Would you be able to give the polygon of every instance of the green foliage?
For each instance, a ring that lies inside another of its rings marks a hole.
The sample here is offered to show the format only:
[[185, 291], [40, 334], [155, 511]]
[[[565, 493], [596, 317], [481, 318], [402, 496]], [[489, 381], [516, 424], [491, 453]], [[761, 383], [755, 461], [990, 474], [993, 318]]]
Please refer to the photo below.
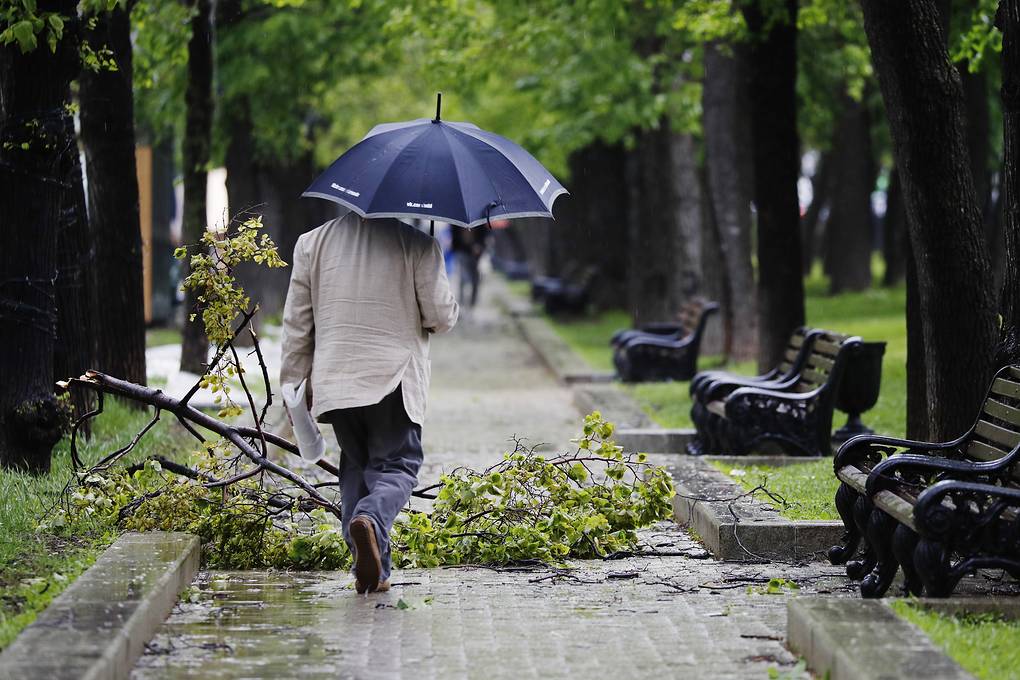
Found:
[[1002, 34], [995, 26], [995, 17], [999, 0], [979, 0], [975, 2], [967, 2], [964, 8], [954, 7], [953, 22], [955, 30], [951, 31], [951, 57], [954, 62], [965, 62], [972, 73], [981, 70], [987, 57], [1002, 52]]
[[637, 538], [634, 530], [670, 516], [670, 499], [674, 493], [671, 478], [665, 469], [646, 464], [643, 457], [625, 456], [612, 440], [613, 427], [596, 412], [586, 417], [576, 453], [549, 458], [521, 448], [505, 457], [503, 462], [483, 472], [460, 470], [444, 476], [431, 515], [412, 513], [394, 527], [395, 563], [400, 566], [423, 567], [463, 563], [504, 563], [535, 559], [553, 563], [569, 558], [592, 558], [635, 547]]
[[[190, 256], [190, 272], [181, 286], [186, 289], [197, 289], [200, 293], [198, 300], [203, 305], [202, 318], [207, 335], [214, 345], [224, 345], [233, 338], [233, 323], [239, 310], [247, 310], [252, 303], [241, 287], [235, 286], [234, 269], [243, 262], [253, 262], [271, 268], [286, 267], [268, 233], [259, 233], [263, 227], [261, 215], [247, 219], [238, 225], [235, 231], [228, 233], [226, 229], [205, 230], [198, 252]], [[184, 260], [188, 255], [188, 248], [181, 246], [175, 252], [175, 257]]]
[[41, 37], [45, 41], [51, 52], [55, 52], [57, 44], [63, 36], [65, 17], [54, 11], [39, 11], [36, 0], [4, 0], [0, 5], [0, 25], [3, 29], [0, 33], [0, 44], [7, 45], [16, 43], [23, 54], [35, 50]]
[[891, 603], [892, 609], [900, 616], [922, 629], [931, 639], [968, 672], [983, 680], [1015, 677], [1020, 663], [1020, 621], [991, 614], [966, 614], [948, 615], [929, 610], [908, 600], [896, 600]]
[[765, 584], [754, 586], [750, 586], [746, 589], [748, 594], [770, 595], [781, 594], [798, 591], [800, 587], [797, 583], [791, 580], [779, 577], [773, 577]]
[[840, 519], [834, 507], [834, 498], [838, 482], [833, 472], [831, 459], [827, 458], [780, 466], [757, 465], [752, 457], [747, 460], [747, 464], [736, 465], [715, 461], [711, 463], [715, 468], [726, 474], [748, 491], [761, 487], [766, 488], [773, 498], [759, 492], [758, 498], [775, 506], [782, 516], [792, 520], [823, 520]]
[[[469, 563], [504, 564], [531, 559], [561, 564], [565, 559], [597, 557], [637, 546], [636, 530], [670, 516], [673, 485], [667, 470], [646, 463], [643, 455], [627, 456], [612, 442], [613, 426], [596, 413], [587, 416], [575, 453], [548, 458], [520, 448], [486, 471], [458, 470], [442, 478], [431, 514], [407, 510], [396, 523], [392, 536], [395, 567], [425, 567]], [[290, 502], [281, 509], [266, 504], [269, 497], [290, 500], [289, 495], [269, 494], [256, 477], [234, 483], [226, 490], [208, 487], [201, 480], [170, 475], [152, 460], [144, 468], [129, 474], [122, 470], [86, 474], [67, 505], [49, 518], [46, 529], [73, 534], [83, 525], [138, 530], [189, 531], [202, 537], [206, 564], [215, 568], [248, 569], [270, 567], [300, 569], [342, 569], [350, 565], [350, 556], [336, 520], [321, 510], [306, 512], [301, 502]], [[190, 463], [203, 479], [228, 477], [235, 459], [221, 443], [193, 454]]]
[[[205, 230], [200, 246], [190, 258], [190, 272], [182, 284], [182, 288], [197, 290], [204, 327], [209, 340], [218, 347], [225, 348], [232, 342], [237, 316], [249, 310], [251, 300], [237, 283], [233, 271], [242, 263], [250, 262], [272, 268], [283, 267], [287, 265], [279, 256], [277, 247], [268, 234], [262, 233], [262, 219], [260, 215], [246, 219], [233, 229], [228, 225], [220, 229]], [[238, 416], [243, 410], [230, 400], [230, 379], [243, 373], [243, 365], [235, 358], [224, 362], [216, 362], [202, 379], [200, 386], [211, 390], [216, 396], [216, 402], [225, 402], [218, 417]], [[188, 248], [181, 246], [175, 252], [175, 257], [182, 260], [188, 257]]]

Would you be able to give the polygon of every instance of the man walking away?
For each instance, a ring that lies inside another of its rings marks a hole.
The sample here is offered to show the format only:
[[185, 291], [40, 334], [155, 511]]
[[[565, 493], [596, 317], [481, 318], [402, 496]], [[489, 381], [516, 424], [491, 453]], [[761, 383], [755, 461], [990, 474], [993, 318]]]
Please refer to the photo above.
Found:
[[317, 421], [332, 424], [342, 449], [340, 468], [343, 535], [353, 554], [357, 593], [389, 590], [390, 532], [397, 514], [410, 498], [422, 462], [421, 433], [430, 376], [429, 334], [449, 331], [458, 319], [458, 306], [451, 292], [439, 244], [426, 234], [393, 219], [367, 220], [352, 212], [300, 236], [295, 247], [293, 269], [284, 312], [281, 384], [310, 380], [311, 410]]

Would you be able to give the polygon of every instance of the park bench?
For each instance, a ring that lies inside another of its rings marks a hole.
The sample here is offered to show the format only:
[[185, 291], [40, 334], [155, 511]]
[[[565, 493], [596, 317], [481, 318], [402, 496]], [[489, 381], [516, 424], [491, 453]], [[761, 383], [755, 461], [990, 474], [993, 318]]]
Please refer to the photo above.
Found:
[[587, 309], [591, 298], [591, 294], [597, 278], [598, 268], [592, 264], [580, 269], [578, 273], [570, 279], [565, 279], [558, 283], [551, 283], [546, 286], [541, 296], [544, 303], [544, 310], [551, 315], [584, 313]]
[[744, 376], [721, 370], [708, 370], [697, 373], [690, 383], [689, 392], [692, 399], [691, 418], [696, 425], [698, 436], [689, 448], [696, 452], [721, 450], [720, 443], [714, 439], [714, 433], [717, 428], [719, 417], [707, 409], [707, 403], [724, 398], [740, 387], [761, 387], [771, 389], [785, 389], [794, 384], [810, 355], [814, 339], [824, 331], [799, 326], [791, 335], [780, 363], [769, 372], [756, 376]]
[[566, 263], [562, 269], [559, 276], [534, 276], [530, 278], [531, 285], [530, 292], [532, 301], [537, 302], [542, 302], [547, 292], [551, 290], [557, 290], [576, 277], [580, 272], [580, 265], [577, 261], [571, 260]]
[[742, 386], [781, 389], [796, 380], [810, 353], [814, 338], [822, 331], [802, 326], [797, 328], [791, 335], [784, 352], [782, 361], [773, 369], [764, 374], [756, 376], [747, 376], [735, 374], [724, 370], [710, 370], [698, 372], [690, 382], [689, 393], [695, 403], [701, 402], [706, 403], [725, 394], [722, 390], [731, 390]]
[[[830, 549], [829, 558], [833, 564], [846, 564], [848, 576], [861, 581], [860, 590], [864, 597], [882, 597], [891, 584], [899, 568], [903, 570], [905, 591], [939, 598], [950, 595], [961, 578], [979, 568], [1004, 568], [1015, 578], [1020, 577], [1020, 371], [1020, 365], [1002, 367], [994, 377], [977, 420], [965, 434], [951, 442], [929, 443], [872, 435], [857, 436], [842, 445], [833, 462], [840, 484], [834, 501], [845, 528], [843, 543]], [[865, 550], [858, 557], [858, 547], [864, 538]]]
[[865, 343], [858, 337], [849, 337], [821, 330], [813, 338], [809, 354], [796, 378], [779, 387], [741, 386], [704, 404], [704, 418], [697, 422], [698, 434], [687, 447], [690, 454], [721, 453], [732, 455], [745, 455], [755, 451], [772, 452], [778, 451], [790, 455], [828, 455], [831, 451], [831, 425], [841, 381], [848, 366], [863, 350]]
[[695, 376], [700, 345], [708, 318], [719, 310], [718, 304], [698, 298], [682, 304], [676, 323], [658, 323], [645, 325], [637, 329], [618, 331], [610, 340], [613, 350], [614, 365], [621, 380], [628, 382], [667, 380], [688, 380]]

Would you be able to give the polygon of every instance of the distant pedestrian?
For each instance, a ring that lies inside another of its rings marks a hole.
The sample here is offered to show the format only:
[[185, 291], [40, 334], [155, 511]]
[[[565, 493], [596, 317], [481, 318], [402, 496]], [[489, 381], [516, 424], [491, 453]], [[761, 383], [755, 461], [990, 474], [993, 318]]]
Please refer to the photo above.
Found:
[[410, 498], [423, 459], [421, 436], [430, 377], [429, 334], [447, 332], [457, 323], [459, 307], [450, 290], [440, 245], [426, 233], [392, 219], [365, 219], [352, 212], [300, 236], [295, 247], [293, 269], [284, 314], [281, 383], [310, 382], [312, 416], [333, 426], [340, 444], [342, 533], [354, 557], [355, 586], [358, 593], [386, 591], [390, 586], [390, 531], [397, 515]]
[[[455, 254], [459, 276], [459, 300], [471, 307], [475, 306], [480, 285], [480, 261], [486, 250], [488, 234], [488, 229], [481, 227], [470, 229], [459, 227], [453, 227], [452, 248]], [[465, 292], [470, 287], [470, 296]]]

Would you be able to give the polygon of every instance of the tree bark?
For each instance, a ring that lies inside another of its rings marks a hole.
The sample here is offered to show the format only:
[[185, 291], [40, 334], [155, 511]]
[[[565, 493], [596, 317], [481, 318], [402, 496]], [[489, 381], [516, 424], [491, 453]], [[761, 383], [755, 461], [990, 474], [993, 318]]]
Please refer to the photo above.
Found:
[[627, 303], [627, 260], [621, 255], [628, 252], [627, 206], [626, 195], [620, 188], [627, 185], [624, 170], [626, 153], [621, 143], [609, 145], [597, 140], [571, 153], [568, 159], [570, 174], [570, 196], [564, 199], [562, 209], [558, 209], [557, 222], [551, 234], [558, 242], [557, 250], [566, 254], [560, 266], [566, 266], [568, 260], [591, 264], [599, 268], [596, 304], [603, 308], [624, 308]]
[[[191, 20], [191, 34], [188, 45], [187, 83], [185, 97], [187, 109], [183, 153], [184, 199], [182, 213], [182, 241], [188, 245], [197, 245], [207, 227], [206, 218], [207, 167], [209, 162], [213, 111], [212, 86], [213, 69], [211, 0], [187, 0], [195, 12]], [[208, 341], [201, 318], [201, 311], [197, 292], [188, 290], [185, 299], [185, 318], [182, 336], [181, 370], [198, 374], [204, 373], [208, 356]]]
[[963, 93], [958, 73], [949, 61], [936, 5], [932, 0], [908, 0], [891, 4], [882, 0], [862, 0], [866, 31], [890, 123], [896, 162], [902, 176], [912, 250], [916, 266], [925, 359], [926, 395], [912, 394], [909, 399], [927, 400], [930, 436], [944, 440], [958, 436], [971, 425], [987, 386], [996, 334], [995, 314], [989, 266], [963, 128]]
[[702, 237], [702, 191], [698, 173], [696, 144], [692, 135], [672, 133], [669, 148], [674, 191], [675, 230], [673, 250], [676, 255], [676, 265], [673, 270], [673, 286], [678, 302], [687, 301], [703, 292], [702, 252], [703, 248]]
[[871, 284], [871, 255], [873, 247], [873, 224], [871, 204], [871, 194], [874, 184], [874, 164], [871, 151], [870, 118], [865, 104], [844, 94], [842, 112], [837, 122], [832, 160], [833, 164], [830, 210], [826, 241], [828, 268], [830, 279], [830, 294], [868, 289]]
[[88, 186], [89, 217], [96, 253], [94, 280], [97, 302], [94, 322], [96, 331], [95, 368], [142, 385], [146, 380], [144, 299], [138, 182], [136, 174], [132, 79], [132, 54], [129, 13], [119, 6], [99, 15], [87, 36], [93, 45], [106, 45], [112, 50], [117, 70], [83, 71], [80, 79], [81, 135], [84, 148]]
[[[0, 250], [0, 336], [3, 344], [0, 365], [0, 465], [42, 472], [49, 470], [52, 447], [61, 437], [61, 421], [53, 387], [56, 320], [54, 283], [57, 267], [56, 247], [58, 223], [66, 191], [66, 157], [76, 146], [67, 135], [65, 120], [69, 84], [78, 68], [77, 41], [73, 25], [52, 53], [44, 41], [33, 51], [23, 54], [16, 43], [0, 46], [0, 219], [2, 246]], [[76, 16], [76, 0], [43, 0], [38, 4], [39, 11], [55, 11], [67, 17]]]
[[886, 210], [883, 220], [883, 257], [885, 264], [883, 279], [883, 286], [892, 287], [904, 280], [910, 248], [901, 177], [898, 169], [894, 166], [891, 171], [886, 197]]
[[[66, 109], [63, 116], [64, 136], [70, 143], [63, 160], [62, 175], [66, 183], [57, 230], [56, 245], [57, 267], [55, 285], [57, 321], [54, 357], [54, 376], [63, 379], [80, 376], [95, 364], [94, 320], [97, 308], [94, 287], [95, 250], [94, 239], [90, 231], [82, 175], [82, 170], [72, 115]], [[76, 415], [84, 414], [94, 406], [94, 396], [83, 390], [71, 390], [70, 397]], [[71, 101], [70, 86], [64, 95], [67, 101]], [[86, 423], [85, 435], [91, 431]]]
[[1005, 247], [1004, 281], [1001, 302], [1002, 325], [995, 364], [1000, 366], [1010, 363], [1020, 363], [1020, 166], [1020, 75], [1020, 0], [1001, 0], [996, 22], [1003, 34], [1001, 99], [1003, 115], [1003, 174], [1002, 187]]
[[635, 325], [671, 319], [685, 298], [683, 287], [690, 283], [692, 269], [701, 263], [687, 261], [685, 251], [677, 249], [677, 235], [680, 230], [677, 207], [680, 203], [675, 177], [672, 147], [674, 141], [668, 118], [662, 118], [656, 128], [638, 131], [635, 147], [628, 155], [626, 166], [629, 188], [628, 209], [629, 255], [628, 278], [628, 307]]
[[818, 229], [822, 211], [829, 199], [831, 179], [832, 150], [821, 152], [811, 179], [812, 187], [812, 199], [802, 219], [801, 225], [802, 247], [803, 271], [805, 275], [809, 275], [815, 260]]
[[743, 80], [747, 60], [740, 46], [734, 46], [731, 54], [725, 53], [726, 47], [706, 43], [704, 55], [705, 74], [702, 92], [706, 207], [710, 224], [714, 225], [722, 266], [720, 303], [725, 355], [740, 360], [756, 357], [758, 352], [758, 300], [751, 255], [751, 211], [752, 168], [750, 154], [750, 124]]
[[775, 8], [758, 0], [741, 6], [750, 34], [749, 85], [754, 173], [754, 200], [757, 211], [758, 290], [760, 341], [758, 360], [760, 371], [768, 370], [780, 362], [791, 333], [805, 321], [799, 206], [797, 187], [800, 167], [799, 146], [796, 123], [796, 38], [797, 0], [784, 0], [785, 17], [767, 16], [775, 13]]

